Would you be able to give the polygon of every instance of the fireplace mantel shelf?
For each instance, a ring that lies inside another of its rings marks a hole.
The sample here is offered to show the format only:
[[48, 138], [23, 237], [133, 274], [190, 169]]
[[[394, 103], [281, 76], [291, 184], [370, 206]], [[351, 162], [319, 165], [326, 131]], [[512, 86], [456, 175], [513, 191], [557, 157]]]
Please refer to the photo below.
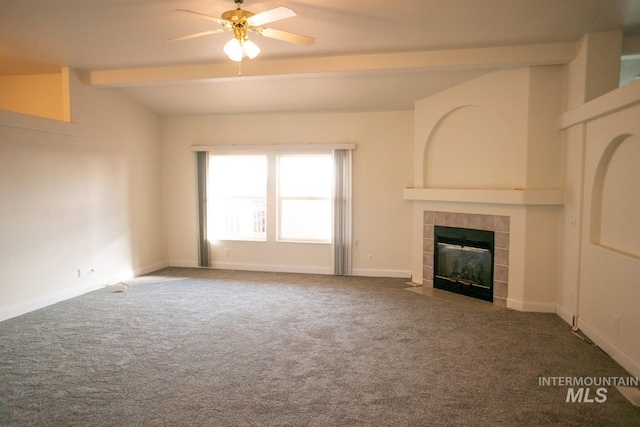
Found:
[[405, 188], [404, 193], [404, 199], [412, 201], [437, 201], [467, 203], [519, 205], [523, 206], [532, 205], [555, 205], [559, 206], [564, 204], [564, 190], [510, 190], [488, 189], [446, 189], [424, 188]]

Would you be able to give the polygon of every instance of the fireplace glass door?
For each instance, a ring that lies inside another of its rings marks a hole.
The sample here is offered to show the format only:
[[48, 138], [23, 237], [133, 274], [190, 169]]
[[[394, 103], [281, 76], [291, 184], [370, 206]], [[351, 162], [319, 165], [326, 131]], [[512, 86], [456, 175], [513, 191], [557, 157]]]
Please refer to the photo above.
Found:
[[436, 245], [434, 264], [434, 287], [482, 299], [488, 301], [493, 301], [493, 232], [458, 228], [442, 227], [436, 227], [435, 233]]

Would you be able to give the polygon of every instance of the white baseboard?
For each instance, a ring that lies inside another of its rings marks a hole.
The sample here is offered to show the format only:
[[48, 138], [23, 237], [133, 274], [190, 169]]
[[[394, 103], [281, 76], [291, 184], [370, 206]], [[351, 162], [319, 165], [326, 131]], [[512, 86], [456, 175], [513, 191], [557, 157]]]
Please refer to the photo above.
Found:
[[103, 284], [106, 286], [115, 284], [119, 282], [143, 275], [148, 274], [163, 268], [169, 267], [169, 263], [170, 262], [166, 261], [134, 269], [126, 269], [114, 272], [109, 276], [108, 280], [103, 280]]
[[556, 304], [556, 311], [555, 311], [557, 315], [570, 325], [574, 326], [573, 325], [573, 320], [574, 314], [570, 312], [566, 309], [560, 305]]
[[597, 329], [581, 318], [579, 316], [578, 321], [578, 328], [599, 347], [611, 357], [615, 361], [630, 373], [633, 377], [640, 377], [640, 361], [634, 359], [600, 333]]
[[410, 279], [412, 275], [411, 270], [398, 270], [376, 269], [356, 269], [358, 268], [352, 270], [352, 276], [378, 277], [384, 277], [397, 278]]
[[86, 284], [61, 291], [55, 292], [48, 295], [44, 296], [8, 307], [0, 309], [0, 321], [2, 321], [25, 314], [56, 303], [82, 295], [86, 293], [94, 291], [104, 286], [104, 285], [93, 282], [92, 283]]
[[519, 311], [529, 312], [552, 313], [556, 313], [556, 303], [528, 302], [517, 300], [511, 298], [507, 298], [507, 308]]
[[[211, 267], [218, 269], [253, 271], [278, 272], [293, 273], [316, 274], [322, 274], [329, 275], [333, 274], [332, 268], [328, 267], [298, 266], [245, 263], [223, 262], [214, 262]], [[405, 270], [367, 269], [352, 269], [352, 276], [376, 277], [411, 278], [411, 270]], [[197, 261], [191, 261], [171, 260], [168, 265], [172, 267], [193, 268], [200, 268]]]
[[170, 266], [170, 263], [167, 261], [162, 262], [158, 263], [132, 270], [133, 274], [133, 277], [135, 277], [151, 273], [161, 269], [166, 268]]
[[169, 266], [169, 262], [162, 262], [134, 269], [123, 270], [110, 277], [101, 277], [93, 279], [89, 282], [75, 287], [54, 292], [50, 294], [4, 308], [0, 308], [0, 321], [2, 321], [61, 302], [99, 289], [110, 284], [115, 284], [120, 281], [155, 271]]
[[329, 275], [333, 273], [332, 269], [328, 267], [298, 266], [264, 264], [242, 263], [226, 262], [213, 262], [211, 268], [233, 270], [256, 271], [272, 272], [293, 273], [316, 274], [320, 274]]
[[199, 266], [197, 261], [183, 260], [170, 260], [168, 264], [169, 264], [169, 267], [191, 268], [198, 268], [201, 266]]

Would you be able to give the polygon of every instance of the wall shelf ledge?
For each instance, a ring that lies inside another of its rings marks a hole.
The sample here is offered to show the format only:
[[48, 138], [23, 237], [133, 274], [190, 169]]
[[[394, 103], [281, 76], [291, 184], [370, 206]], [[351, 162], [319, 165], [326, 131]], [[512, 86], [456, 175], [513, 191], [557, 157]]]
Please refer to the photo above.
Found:
[[539, 205], [542, 206], [560, 206], [564, 205], [564, 191], [560, 189], [542, 190], [516, 190], [494, 189], [457, 189], [423, 188], [405, 188], [404, 193], [404, 199], [411, 201], [453, 202], [464, 203], [491, 204], [531, 206]]
[[77, 137], [79, 132], [78, 125], [75, 123], [36, 116], [15, 112], [4, 110], [0, 110], [0, 126], [24, 129], [34, 131], [61, 135], [66, 136]]

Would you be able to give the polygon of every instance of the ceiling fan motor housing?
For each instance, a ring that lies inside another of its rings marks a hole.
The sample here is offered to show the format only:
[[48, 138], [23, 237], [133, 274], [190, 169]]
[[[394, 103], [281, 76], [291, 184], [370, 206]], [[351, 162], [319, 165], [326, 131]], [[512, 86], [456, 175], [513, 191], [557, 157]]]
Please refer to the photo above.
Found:
[[232, 10], [227, 11], [222, 14], [222, 19], [230, 21], [234, 23], [234, 24], [238, 23], [242, 23], [246, 24], [246, 20], [255, 15], [253, 12], [243, 10], [239, 8], [238, 9]]
[[247, 25], [247, 20], [251, 17], [255, 15], [253, 12], [243, 10], [238, 7], [237, 9], [224, 12], [221, 17], [225, 20], [229, 21], [232, 25], [235, 38], [241, 42], [248, 40], [247, 31], [248, 23]]

